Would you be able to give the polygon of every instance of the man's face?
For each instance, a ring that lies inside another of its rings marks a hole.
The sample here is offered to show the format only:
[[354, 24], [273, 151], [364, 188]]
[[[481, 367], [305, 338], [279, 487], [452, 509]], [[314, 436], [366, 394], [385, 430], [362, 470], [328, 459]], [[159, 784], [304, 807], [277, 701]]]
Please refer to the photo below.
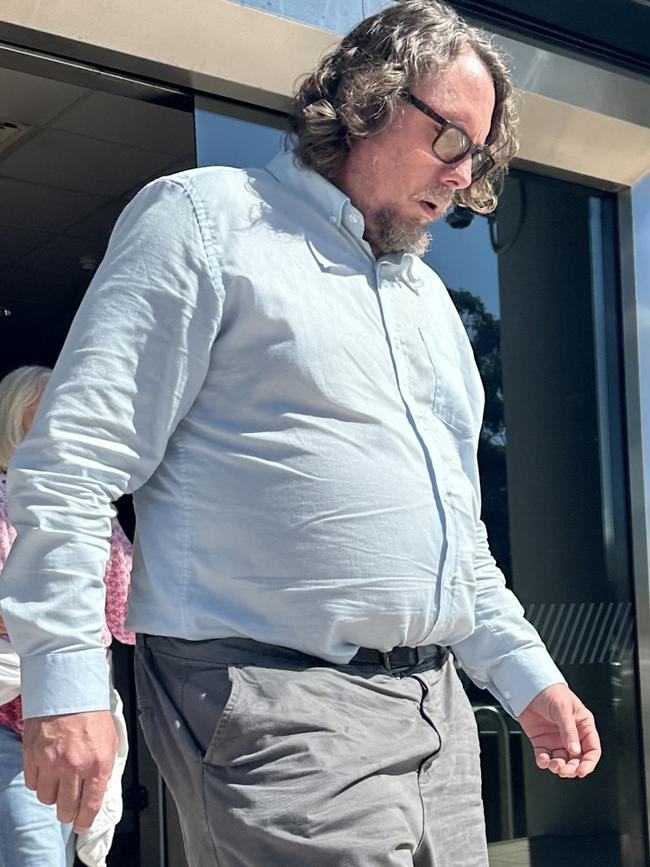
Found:
[[[365, 236], [376, 255], [402, 250], [420, 255], [425, 252], [429, 239], [427, 225], [441, 217], [449, 206], [455, 191], [468, 187], [471, 182], [471, 161], [469, 157], [456, 164], [445, 164], [433, 153], [432, 144], [441, 127], [412, 105], [405, 102], [396, 119], [377, 136], [355, 142], [335, 183], [345, 192], [364, 216], [366, 227]], [[425, 77], [412, 87], [411, 92], [441, 116], [462, 128], [474, 143], [483, 144], [489, 133], [495, 101], [494, 85], [490, 74], [473, 51], [464, 51], [437, 78]]]

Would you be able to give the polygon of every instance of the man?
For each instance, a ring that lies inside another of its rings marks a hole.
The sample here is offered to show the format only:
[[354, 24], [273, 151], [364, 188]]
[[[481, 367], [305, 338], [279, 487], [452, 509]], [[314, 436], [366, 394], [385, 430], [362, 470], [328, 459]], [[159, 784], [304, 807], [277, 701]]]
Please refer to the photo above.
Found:
[[63, 819], [89, 825], [111, 767], [113, 744], [100, 635], [102, 566], [106, 555], [111, 500], [128, 490], [135, 494], [138, 528], [129, 625], [141, 634], [136, 664], [141, 720], [148, 743], [177, 801], [190, 865], [305, 867], [309, 865], [487, 865], [475, 724], [446, 647], [479, 685], [488, 687], [520, 722], [534, 745], [538, 766], [564, 777], [585, 777], [601, 753], [592, 715], [569, 689], [491, 559], [480, 514], [476, 453], [483, 397], [467, 339], [441, 282], [417, 257], [426, 249], [427, 225], [456, 200], [484, 213], [495, 206], [493, 182], [515, 152], [510, 81], [501, 53], [443, 3], [406, 0], [362, 22], [303, 82], [295, 102], [295, 152], [281, 154], [264, 170], [202, 169], [152, 183], [125, 210], [70, 333], [31, 434], [19, 451], [11, 473], [12, 520], [20, 533], [2, 581], [4, 618], [23, 661], [26, 781]]

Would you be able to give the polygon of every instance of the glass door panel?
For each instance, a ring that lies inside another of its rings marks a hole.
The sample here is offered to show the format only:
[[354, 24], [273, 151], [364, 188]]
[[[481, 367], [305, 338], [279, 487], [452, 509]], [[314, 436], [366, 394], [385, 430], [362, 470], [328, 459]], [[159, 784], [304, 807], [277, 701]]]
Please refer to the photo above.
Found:
[[481, 735], [486, 819], [493, 867], [516, 864], [555, 867], [564, 864], [612, 867], [645, 863], [642, 823], [643, 803], [635, 678], [634, 615], [627, 531], [626, 486], [619, 339], [614, 201], [588, 188], [518, 171], [509, 176], [496, 216], [475, 218], [461, 231], [467, 212], [453, 213], [449, 222], [435, 225], [428, 261], [444, 278], [471, 338], [486, 391], [486, 417], [478, 453], [484, 494], [483, 511], [493, 551], [507, 578], [575, 691], [595, 713], [605, 745], [605, 756], [598, 772], [586, 781], [564, 781], [536, 770], [530, 749], [516, 722], [505, 715], [490, 696], [468, 685]]

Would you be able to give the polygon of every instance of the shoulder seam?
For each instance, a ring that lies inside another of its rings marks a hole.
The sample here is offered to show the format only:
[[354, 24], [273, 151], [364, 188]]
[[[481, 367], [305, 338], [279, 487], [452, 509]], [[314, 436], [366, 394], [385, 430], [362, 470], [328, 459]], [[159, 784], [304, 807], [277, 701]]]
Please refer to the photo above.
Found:
[[205, 235], [205, 228], [194, 194], [198, 194], [194, 185], [191, 181], [183, 181], [177, 178], [169, 177], [164, 177], [159, 180], [168, 182], [180, 188], [188, 198], [198, 229], [205, 258], [212, 281], [223, 303], [224, 297], [223, 281], [218, 276], [213, 264], [212, 257], [209, 253]]

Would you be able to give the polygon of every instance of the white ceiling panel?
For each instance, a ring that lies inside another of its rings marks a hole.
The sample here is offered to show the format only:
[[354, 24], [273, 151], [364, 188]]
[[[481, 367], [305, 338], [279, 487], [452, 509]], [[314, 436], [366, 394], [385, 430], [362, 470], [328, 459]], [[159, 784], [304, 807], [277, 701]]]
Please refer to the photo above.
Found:
[[27, 254], [15, 263], [19, 267], [32, 271], [39, 271], [54, 275], [70, 275], [71, 278], [76, 277], [85, 270], [82, 266], [82, 259], [92, 259], [98, 265], [104, 254], [108, 238], [106, 237], [87, 240], [61, 235], [47, 242], [33, 251]]
[[172, 174], [191, 169], [196, 168], [196, 159], [193, 151], [192, 153], [187, 153], [182, 157], [165, 168], [165, 174]]
[[31, 125], [44, 125], [86, 93], [85, 89], [68, 84], [8, 69], [0, 69], [0, 119]]
[[195, 165], [193, 114], [98, 90], [77, 87], [38, 76], [0, 69], [0, 119], [28, 126], [25, 136], [12, 142], [0, 159], [0, 305], [11, 309], [11, 316], [0, 318], [0, 372], [21, 363], [54, 363], [78, 304], [94, 272], [85, 267], [100, 262], [115, 221], [134, 193], [152, 178]]
[[193, 117], [190, 113], [107, 93], [97, 92], [75, 105], [56, 119], [51, 126], [55, 128], [123, 144], [169, 154], [178, 157], [186, 153], [193, 145], [194, 128]]
[[109, 236], [118, 217], [128, 202], [125, 196], [118, 199], [112, 200], [86, 218], [71, 226], [66, 230], [66, 234], [84, 240], [90, 240], [100, 237], [104, 238]]
[[0, 222], [4, 224], [56, 233], [61, 232], [71, 225], [77, 223], [106, 203], [107, 197], [42, 186], [36, 183], [14, 180], [0, 176]]
[[45, 129], [0, 161], [0, 174], [9, 177], [77, 191], [113, 196], [122, 194], [147, 178], [163, 172], [164, 168], [172, 162], [169, 155], [86, 137], [54, 129]]
[[0, 303], [12, 307], [12, 301], [17, 300], [24, 307], [38, 308], [46, 314], [54, 315], [59, 307], [65, 307], [71, 298], [78, 296], [80, 284], [83, 280], [83, 275], [60, 274], [39, 272], [16, 266], [11, 266], [2, 269], [2, 279], [0, 283]]
[[9, 226], [0, 226], [0, 265], [5, 265], [12, 262], [51, 239], [53, 235], [34, 230]]

